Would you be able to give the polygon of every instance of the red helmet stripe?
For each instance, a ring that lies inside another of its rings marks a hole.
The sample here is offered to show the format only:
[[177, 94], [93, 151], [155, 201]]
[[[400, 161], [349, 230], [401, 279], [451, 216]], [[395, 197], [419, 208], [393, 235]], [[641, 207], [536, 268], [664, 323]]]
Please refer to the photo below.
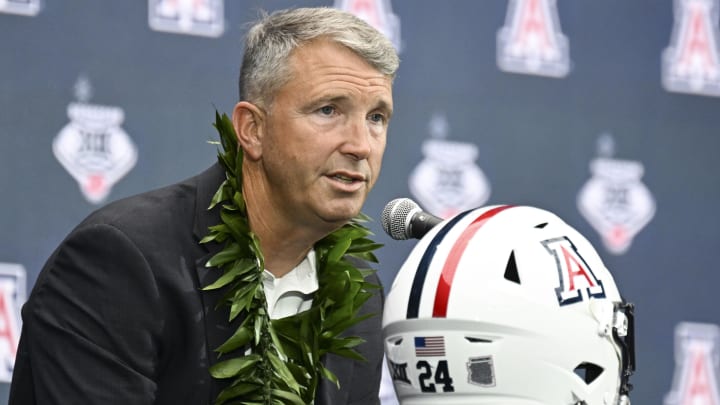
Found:
[[449, 296], [457, 266], [469, 242], [476, 232], [491, 218], [500, 212], [513, 207], [512, 205], [503, 205], [491, 209], [487, 211], [474, 220], [463, 232], [452, 247], [441, 273], [436, 291], [433, 312], [433, 317], [446, 317]]

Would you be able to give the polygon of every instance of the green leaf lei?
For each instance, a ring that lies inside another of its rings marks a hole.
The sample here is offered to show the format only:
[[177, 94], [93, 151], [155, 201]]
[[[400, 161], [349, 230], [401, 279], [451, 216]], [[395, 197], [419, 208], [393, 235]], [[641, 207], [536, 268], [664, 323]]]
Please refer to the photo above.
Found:
[[[372, 252], [381, 246], [368, 238], [373, 233], [363, 225], [369, 218], [362, 214], [315, 244], [319, 287], [309, 310], [290, 317], [271, 320], [268, 314], [262, 279], [264, 260], [257, 237], [249, 229], [245, 203], [242, 193], [242, 166], [243, 154], [238, 145], [234, 129], [229, 118], [216, 112], [215, 126], [219, 133], [223, 151], [218, 151], [218, 160], [226, 171], [226, 178], [214, 195], [209, 209], [221, 204], [221, 223], [209, 228], [210, 232], [200, 243], [214, 241], [224, 244], [224, 248], [210, 259], [205, 266], [221, 268], [223, 273], [216, 282], [203, 289], [208, 290], [223, 288], [228, 289], [217, 306], [230, 306], [230, 322], [241, 314], [246, 315], [235, 333], [216, 350], [221, 357], [236, 350], [237, 354], [230, 355], [210, 368], [211, 376], [220, 379], [232, 379], [231, 384], [218, 395], [215, 404], [312, 404], [320, 378], [325, 377], [339, 386], [336, 376], [321, 363], [321, 356], [331, 353], [358, 360], [365, 360], [353, 347], [363, 342], [362, 338], [341, 336], [346, 329], [375, 314], [357, 317], [359, 309], [379, 286], [366, 282], [365, 278], [375, 270], [355, 268], [346, 258], [351, 257], [377, 263], [377, 259]], [[248, 346], [252, 351], [245, 356], [244, 350]]]

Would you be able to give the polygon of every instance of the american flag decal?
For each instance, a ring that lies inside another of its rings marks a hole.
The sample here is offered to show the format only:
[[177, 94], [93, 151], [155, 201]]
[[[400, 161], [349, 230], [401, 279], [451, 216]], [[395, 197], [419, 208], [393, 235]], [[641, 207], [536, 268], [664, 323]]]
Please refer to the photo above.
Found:
[[445, 356], [445, 345], [443, 336], [432, 336], [428, 337], [415, 337], [415, 353], [417, 357], [422, 357]]

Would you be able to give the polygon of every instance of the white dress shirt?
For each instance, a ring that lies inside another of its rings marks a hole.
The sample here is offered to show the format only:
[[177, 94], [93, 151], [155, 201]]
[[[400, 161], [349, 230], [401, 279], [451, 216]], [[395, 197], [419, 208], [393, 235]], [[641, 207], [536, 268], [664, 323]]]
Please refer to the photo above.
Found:
[[309, 309], [312, 304], [312, 294], [318, 290], [318, 284], [315, 251], [311, 250], [302, 262], [289, 272], [280, 278], [276, 277], [265, 268], [262, 276], [268, 311], [271, 319], [278, 319], [293, 315]]

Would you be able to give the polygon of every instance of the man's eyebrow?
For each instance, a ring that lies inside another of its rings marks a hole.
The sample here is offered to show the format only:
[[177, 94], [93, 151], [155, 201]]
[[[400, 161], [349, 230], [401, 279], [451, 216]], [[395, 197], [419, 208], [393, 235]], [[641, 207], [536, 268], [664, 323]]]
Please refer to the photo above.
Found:
[[347, 101], [351, 98], [349, 96], [341, 94], [335, 95], [331, 94], [323, 97], [320, 97], [317, 101], [322, 103], [325, 102], [338, 103], [342, 102]]
[[307, 104], [309, 107], [316, 108], [323, 105], [328, 104], [340, 104], [348, 101], [349, 99], [348, 95], [336, 94], [327, 94], [329, 95], [324, 95], [316, 98], [312, 100]]

